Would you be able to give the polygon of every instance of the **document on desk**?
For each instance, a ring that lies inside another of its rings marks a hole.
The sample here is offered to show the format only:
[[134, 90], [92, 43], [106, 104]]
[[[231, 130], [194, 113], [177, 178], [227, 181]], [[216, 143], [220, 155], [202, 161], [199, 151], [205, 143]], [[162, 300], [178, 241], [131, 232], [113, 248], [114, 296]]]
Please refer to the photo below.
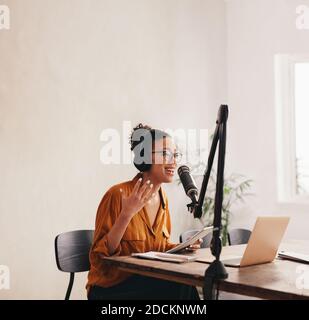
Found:
[[141, 258], [155, 260], [159, 260], [171, 262], [180, 263], [195, 261], [197, 257], [198, 256], [189, 256], [185, 255], [173, 254], [161, 252], [149, 251], [150, 252], [140, 253], [132, 253], [131, 256]]
[[278, 253], [278, 257], [282, 259], [291, 260], [296, 262], [305, 263], [309, 264], [309, 256], [308, 254], [304, 254], [295, 252], [285, 251], [281, 251]]

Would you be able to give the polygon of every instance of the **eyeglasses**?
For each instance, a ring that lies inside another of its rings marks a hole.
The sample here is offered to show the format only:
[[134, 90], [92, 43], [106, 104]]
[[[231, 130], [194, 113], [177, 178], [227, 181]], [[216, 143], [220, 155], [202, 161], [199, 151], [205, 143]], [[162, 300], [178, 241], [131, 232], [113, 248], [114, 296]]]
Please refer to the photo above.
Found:
[[174, 153], [168, 150], [162, 150], [160, 151], [154, 151], [151, 153], [156, 153], [161, 154], [162, 158], [166, 161], [171, 162], [173, 159], [174, 158], [177, 164], [178, 163], [181, 161], [182, 155], [180, 152], [176, 152]]

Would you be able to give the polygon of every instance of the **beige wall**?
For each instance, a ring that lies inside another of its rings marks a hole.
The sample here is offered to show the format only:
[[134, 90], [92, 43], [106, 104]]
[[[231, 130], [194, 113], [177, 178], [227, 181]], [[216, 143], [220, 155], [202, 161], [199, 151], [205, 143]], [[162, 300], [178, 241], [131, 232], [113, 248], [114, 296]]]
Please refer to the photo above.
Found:
[[[11, 290], [0, 290], [0, 299], [62, 299], [67, 285], [68, 276], [56, 270], [53, 243], [55, 235], [62, 232], [82, 228], [93, 228], [97, 206], [103, 194], [110, 185], [130, 178], [136, 173], [132, 166], [102, 165], [99, 156], [102, 145], [100, 134], [104, 128], [121, 129], [122, 121], [129, 120], [134, 125], [140, 121], [162, 128], [213, 128], [217, 106], [226, 100], [225, 21], [224, 1], [214, 0], [50, 0], [3, 0], [1, 4], [8, 4], [11, 11], [11, 30], [0, 30], [0, 168], [1, 172], [0, 193], [0, 264], [8, 265], [11, 272]], [[173, 240], [177, 240], [179, 232], [192, 224], [192, 219], [186, 211], [187, 200], [179, 186], [174, 185], [165, 187], [169, 195], [173, 224]], [[85, 298], [84, 284], [86, 274], [78, 275], [72, 298]]]

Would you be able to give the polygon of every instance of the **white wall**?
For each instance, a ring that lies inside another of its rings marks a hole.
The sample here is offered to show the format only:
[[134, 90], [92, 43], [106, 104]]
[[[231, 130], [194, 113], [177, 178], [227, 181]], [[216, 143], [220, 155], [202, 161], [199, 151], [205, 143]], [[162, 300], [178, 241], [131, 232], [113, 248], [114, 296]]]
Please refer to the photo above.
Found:
[[309, 31], [296, 29], [296, 7], [301, 4], [309, 6], [309, 1], [279, 0], [231, 0], [226, 2], [228, 85], [228, 101], [231, 111], [229, 121], [228, 150], [228, 166], [234, 171], [242, 173], [253, 179], [255, 196], [247, 200], [247, 204], [235, 212], [233, 226], [251, 227], [257, 215], [288, 215], [292, 218], [285, 238], [308, 239], [309, 213], [308, 205], [292, 204], [279, 204], [277, 200], [276, 143], [274, 81], [274, 55], [278, 53], [297, 54], [309, 53]]
[[[122, 121], [129, 120], [134, 125], [141, 121], [160, 128], [213, 128], [216, 106], [226, 101], [225, 18], [224, 2], [216, 0], [57, 0], [24, 0], [6, 1], [1, 2], [10, 6], [11, 13], [11, 30], [0, 30], [0, 161], [1, 175], [0, 198], [0, 264], [8, 265], [11, 272], [11, 290], [0, 290], [0, 299], [62, 299], [67, 285], [68, 276], [56, 270], [53, 243], [56, 234], [70, 230], [93, 227], [97, 206], [106, 189], [113, 184], [129, 179], [136, 173], [131, 165], [101, 165], [99, 157], [101, 147], [100, 134], [104, 128], [115, 128], [121, 131]], [[169, 196], [174, 226], [172, 239], [177, 240], [179, 232], [192, 224], [192, 219], [186, 212], [185, 205], [187, 201], [180, 186], [166, 186]], [[72, 298], [85, 298], [84, 284], [86, 274], [78, 275]]]

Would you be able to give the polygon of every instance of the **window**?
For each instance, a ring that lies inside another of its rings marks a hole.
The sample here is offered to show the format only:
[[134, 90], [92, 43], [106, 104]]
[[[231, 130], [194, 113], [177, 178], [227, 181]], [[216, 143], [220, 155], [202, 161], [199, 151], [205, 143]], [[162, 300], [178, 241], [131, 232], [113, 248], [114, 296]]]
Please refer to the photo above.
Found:
[[299, 63], [297, 62], [294, 66], [294, 78], [295, 104], [295, 139], [296, 147], [295, 145], [296, 157], [296, 194], [309, 194], [309, 62], [303, 62]]
[[275, 55], [275, 88], [276, 108], [277, 130], [277, 166], [278, 197], [280, 202], [309, 201], [309, 57], [304, 56], [280, 55]]

